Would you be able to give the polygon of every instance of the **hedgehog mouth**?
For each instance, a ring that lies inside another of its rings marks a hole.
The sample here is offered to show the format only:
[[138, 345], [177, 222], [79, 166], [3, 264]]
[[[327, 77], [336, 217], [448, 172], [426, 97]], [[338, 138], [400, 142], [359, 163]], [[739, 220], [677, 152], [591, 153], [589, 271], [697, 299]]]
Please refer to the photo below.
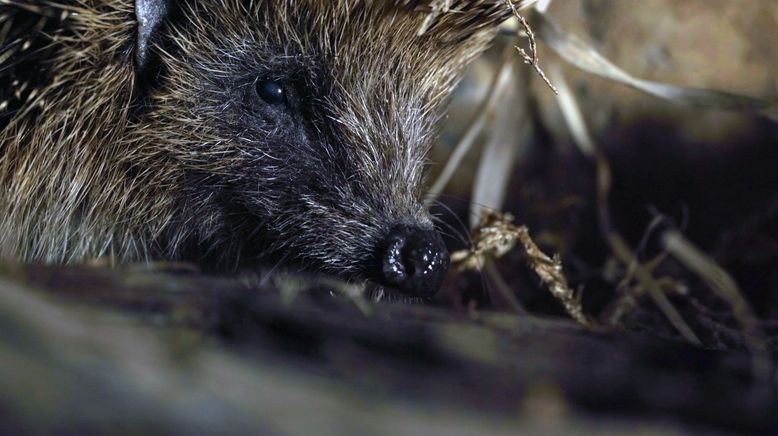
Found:
[[378, 283], [371, 281], [365, 282], [364, 296], [366, 299], [374, 302], [386, 302], [391, 303], [395, 302], [400, 303], [427, 303], [432, 299], [410, 295], [401, 291], [400, 289]]

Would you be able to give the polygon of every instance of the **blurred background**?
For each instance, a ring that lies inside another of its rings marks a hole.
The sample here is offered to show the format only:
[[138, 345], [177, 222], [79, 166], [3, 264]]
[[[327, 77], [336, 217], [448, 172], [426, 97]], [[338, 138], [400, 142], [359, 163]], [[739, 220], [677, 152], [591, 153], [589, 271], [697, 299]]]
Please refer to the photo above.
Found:
[[[565, 0], [539, 3], [547, 13], [523, 12], [534, 29], [541, 67], [561, 93], [558, 97], [512, 46], [529, 47], [525, 35], [516, 37], [517, 22], [507, 23], [493, 48], [470, 69], [455, 97], [439, 143], [432, 156], [432, 193], [441, 188], [440, 174], [464, 136], [474, 138], [443, 188], [434, 211], [440, 216], [452, 247], [462, 248], [484, 209], [514, 214], [516, 223], [527, 225], [534, 239], [548, 253], [559, 253], [570, 285], [581, 293], [586, 311], [596, 317], [613, 316], [613, 304], [627, 293], [641, 294], [640, 283], [631, 280], [629, 262], [620, 262], [607, 235], [617, 232], [635, 253], [635, 262], [651, 263], [654, 275], [674, 282], [669, 298], [683, 310], [715, 312], [727, 307], [705, 287], [701, 278], [665, 252], [660, 239], [669, 229], [676, 230], [731, 275], [762, 318], [778, 318], [778, 90], [778, 2], [770, 0]], [[458, 303], [509, 310], [504, 284], [511, 290], [529, 312], [560, 313], [561, 307], [523, 265], [520, 251], [516, 250], [496, 261], [498, 274], [467, 274], [449, 282], [445, 299]], [[646, 328], [675, 335], [650, 304], [637, 299], [638, 309], [622, 320], [628, 327]], [[585, 148], [593, 146], [609, 165], [612, 179], [607, 200], [598, 206], [597, 165]], [[727, 340], [717, 331], [701, 341], [724, 347]], [[604, 206], [610, 210], [607, 224], [600, 215]], [[601, 59], [624, 71], [615, 74]], [[510, 70], [505, 79], [497, 79], [502, 68]]]

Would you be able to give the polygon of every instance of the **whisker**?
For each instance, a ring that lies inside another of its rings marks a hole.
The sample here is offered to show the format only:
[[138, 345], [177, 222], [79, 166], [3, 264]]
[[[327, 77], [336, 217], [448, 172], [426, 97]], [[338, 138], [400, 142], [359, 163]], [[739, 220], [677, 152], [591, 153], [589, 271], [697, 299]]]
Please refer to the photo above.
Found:
[[433, 221], [439, 224], [449, 230], [448, 232], [444, 230], [439, 228], [438, 230], [440, 233], [450, 237], [455, 240], [467, 246], [470, 242], [468, 236], [460, 232], [450, 223], [438, 217], [433, 217]]
[[447, 205], [443, 203], [436, 199], [432, 204], [441, 207], [443, 211], [448, 212], [454, 219], [461, 229], [461, 232], [457, 229], [454, 228], [452, 224], [446, 221], [439, 221], [444, 223], [448, 226], [450, 230], [460, 235], [462, 242], [471, 247], [472, 243], [469, 230], [465, 224], [453, 210]]

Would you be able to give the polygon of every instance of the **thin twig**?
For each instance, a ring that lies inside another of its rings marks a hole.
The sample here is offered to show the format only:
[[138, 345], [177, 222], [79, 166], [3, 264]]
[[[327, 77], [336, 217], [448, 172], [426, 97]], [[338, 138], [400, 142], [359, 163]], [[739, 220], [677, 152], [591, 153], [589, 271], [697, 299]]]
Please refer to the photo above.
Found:
[[535, 37], [533, 30], [527, 21], [519, 12], [511, 0], [505, 0], [506, 3], [510, 8], [513, 14], [518, 20], [525, 32], [528, 40], [529, 50], [529, 54], [522, 48], [518, 46], [515, 47], [526, 63], [532, 66], [541, 78], [555, 94], [559, 94], [557, 88], [552, 84], [540, 66]]

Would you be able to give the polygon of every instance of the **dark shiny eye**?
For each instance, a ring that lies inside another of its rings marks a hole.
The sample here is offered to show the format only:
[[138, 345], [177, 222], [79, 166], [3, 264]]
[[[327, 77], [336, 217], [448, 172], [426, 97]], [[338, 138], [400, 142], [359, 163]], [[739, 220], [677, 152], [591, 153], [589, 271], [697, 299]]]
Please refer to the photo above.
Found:
[[273, 105], [279, 105], [285, 103], [285, 96], [283, 88], [280, 82], [260, 80], [256, 82], [256, 90], [258, 95], [267, 103]]

